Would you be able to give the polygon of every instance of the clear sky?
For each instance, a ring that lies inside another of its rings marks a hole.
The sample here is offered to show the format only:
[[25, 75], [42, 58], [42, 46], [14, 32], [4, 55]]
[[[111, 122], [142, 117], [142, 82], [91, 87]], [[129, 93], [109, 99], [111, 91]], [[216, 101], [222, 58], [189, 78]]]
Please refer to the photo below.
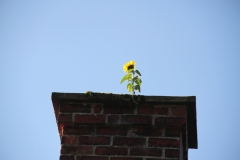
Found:
[[103, 0], [90, 0], [86, 1], [74, 0], [70, 1], [54, 0], [43, 0], [39, 1], [25, 0], [20, 1], [14, 0], [0, 0], [0, 114], [0, 160], [14, 160], [18, 159], [31, 160], [58, 160], [60, 153], [60, 140], [51, 100], [51, 92], [71, 92], [84, 93], [88, 91], [127, 94], [126, 84], [118, 84], [124, 74], [122, 67], [127, 61], [135, 60], [142, 75], [142, 95], [175, 96], [197, 96], [197, 105], [198, 149], [189, 149], [189, 160], [236, 160], [240, 159], [239, 151], [240, 147], [240, 45], [240, 1], [236, 0], [208, 0], [190, 1], [134, 0], [121, 0], [117, 1]]

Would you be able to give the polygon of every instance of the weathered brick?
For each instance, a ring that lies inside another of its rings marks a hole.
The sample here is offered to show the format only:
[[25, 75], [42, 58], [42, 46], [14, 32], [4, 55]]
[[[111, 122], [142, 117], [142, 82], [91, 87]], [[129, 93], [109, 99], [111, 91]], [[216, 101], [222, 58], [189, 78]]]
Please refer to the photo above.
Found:
[[165, 149], [165, 157], [168, 158], [179, 158], [180, 156], [180, 151], [177, 149]]
[[58, 117], [58, 122], [62, 123], [61, 122], [67, 123], [72, 122], [72, 114], [59, 114]]
[[148, 142], [148, 146], [151, 147], [169, 147], [180, 148], [180, 140], [174, 139], [158, 138], [149, 138]]
[[145, 127], [134, 127], [131, 129], [131, 133], [134, 133], [135, 135], [142, 136], [158, 136], [156, 137], [162, 136], [162, 130], [161, 128]]
[[114, 137], [113, 141], [113, 145], [123, 146], [127, 145], [125, 146], [144, 146], [146, 145], [145, 142], [146, 141], [145, 138], [135, 138], [119, 137]]
[[108, 157], [92, 156], [77, 156], [76, 160], [108, 160]]
[[74, 156], [70, 156], [62, 155], [60, 156], [60, 160], [74, 160]]
[[68, 146], [62, 145], [61, 150], [61, 154], [93, 154], [93, 147], [91, 146]]
[[181, 135], [181, 131], [182, 133], [181, 129], [171, 128], [166, 128], [165, 131], [165, 136], [168, 137], [180, 137]]
[[82, 135], [91, 135], [95, 134], [95, 129], [93, 127], [83, 126], [85, 127], [79, 126], [65, 126], [63, 130], [63, 133], [66, 134]]
[[75, 104], [67, 103], [64, 103], [60, 104], [60, 112], [72, 113], [75, 112], [86, 113], [90, 113], [91, 111], [91, 107], [90, 105], [86, 105], [74, 103]]
[[95, 105], [94, 108], [94, 113], [101, 113], [102, 109], [102, 106], [100, 105]]
[[127, 155], [127, 148], [113, 147], [97, 147], [95, 153], [95, 154], [100, 155]]
[[143, 125], [152, 125], [152, 116], [138, 115], [123, 115], [121, 116], [121, 120], [120, 124], [128, 124]]
[[105, 124], [105, 115], [82, 115], [76, 114], [75, 117], [74, 123], [77, 124]]
[[182, 126], [186, 124], [186, 118], [184, 117], [158, 117], [156, 118], [155, 119], [155, 125], [158, 126], [162, 126], [173, 127], [177, 127]]
[[142, 160], [142, 158], [134, 158], [130, 157], [132, 158], [128, 157], [112, 157], [111, 160]]
[[115, 106], [105, 105], [104, 108], [104, 114], [133, 114], [134, 112], [135, 107], [133, 106]]
[[89, 136], [79, 136], [78, 142], [80, 143], [78, 144], [85, 145], [110, 145], [110, 137], [98, 136], [93, 136], [95, 137]]
[[96, 134], [99, 135], [119, 135], [123, 136], [127, 135], [127, 128], [125, 127], [97, 127], [96, 130]]
[[162, 155], [162, 150], [157, 148], [131, 148], [130, 151], [130, 155], [139, 156], [157, 156], [155, 157], [160, 156]]
[[[180, 150], [181, 142], [183, 142], [182, 146], [186, 148], [186, 144], [192, 142], [192, 147], [197, 146], [197, 141], [186, 142], [192, 137], [195, 138], [195, 131], [190, 132], [191, 126], [195, 130], [195, 126], [192, 122], [186, 126], [186, 120], [191, 121], [194, 117], [186, 117], [186, 106], [180, 106], [185, 102], [191, 106], [195, 107], [195, 104], [191, 98], [159, 97], [150, 97], [146, 96], [134, 97], [139, 99], [139, 105], [130, 106], [132, 96], [124, 97], [124, 101], [120, 102], [115, 98], [120, 95], [93, 94], [93, 96], [86, 98], [81, 94], [70, 94], [68, 98], [63, 94], [57, 94], [52, 97], [58, 102], [53, 102], [55, 113], [57, 119], [58, 129], [60, 134], [62, 147], [60, 160], [174, 160], [179, 159], [180, 151], [184, 158], [187, 157], [187, 150]], [[192, 112], [195, 112], [194, 107]], [[88, 103], [91, 105], [84, 105]], [[122, 98], [118, 100], [123, 100]]]
[[168, 107], [157, 107], [154, 109], [154, 113], [158, 115], [169, 115], [169, 111]]
[[151, 114], [154, 114], [154, 106], [140, 106], [136, 109], [138, 110], [137, 113], [140, 114], [149, 114], [147, 115]]
[[108, 123], [111, 124], [117, 124], [119, 119], [119, 115], [109, 115], [108, 118]]
[[61, 138], [61, 144], [76, 144], [77, 140], [77, 136], [75, 135], [63, 135]]
[[58, 129], [61, 137], [63, 134], [63, 130], [65, 123], [58, 123]]
[[180, 106], [176, 107], [171, 107], [172, 116], [186, 116], [186, 107], [184, 106]]

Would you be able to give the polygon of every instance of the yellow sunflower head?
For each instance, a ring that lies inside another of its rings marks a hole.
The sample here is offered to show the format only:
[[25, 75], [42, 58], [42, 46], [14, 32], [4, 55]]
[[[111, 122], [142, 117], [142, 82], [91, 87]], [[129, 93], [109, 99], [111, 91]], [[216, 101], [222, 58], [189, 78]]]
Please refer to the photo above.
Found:
[[128, 62], [123, 66], [123, 70], [128, 73], [129, 73], [129, 70], [135, 69], [136, 65], [135, 66], [135, 61], [132, 61], [132, 60]]

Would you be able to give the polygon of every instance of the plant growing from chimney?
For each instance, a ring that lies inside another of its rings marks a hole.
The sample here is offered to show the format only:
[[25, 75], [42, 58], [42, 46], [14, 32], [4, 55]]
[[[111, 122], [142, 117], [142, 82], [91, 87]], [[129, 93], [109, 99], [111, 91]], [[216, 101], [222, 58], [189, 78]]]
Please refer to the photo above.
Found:
[[[120, 84], [124, 82], [124, 81], [128, 81], [127, 86], [127, 88], [128, 92], [132, 93], [132, 99], [135, 94], [135, 90], [139, 92], [141, 91], [142, 80], [140, 79], [141, 73], [137, 70], [136, 69], [136, 65], [135, 61], [132, 60], [128, 62], [123, 66], [123, 70], [127, 73], [126, 74], [122, 79], [120, 83]], [[134, 100], [134, 99], [132, 100], [136, 103]]]

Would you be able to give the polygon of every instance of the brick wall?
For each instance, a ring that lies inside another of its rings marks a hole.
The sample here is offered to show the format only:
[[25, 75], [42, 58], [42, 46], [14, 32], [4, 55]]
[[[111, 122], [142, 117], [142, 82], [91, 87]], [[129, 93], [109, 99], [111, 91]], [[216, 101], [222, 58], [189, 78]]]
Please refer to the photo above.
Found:
[[95, 103], [91, 102], [71, 100], [54, 100], [56, 118], [59, 130], [61, 142], [60, 160], [178, 160], [176, 159], [187, 160], [187, 130], [187, 106], [182, 104], [149, 104], [147, 102], [137, 105], [131, 103], [122, 105], [114, 104]]

